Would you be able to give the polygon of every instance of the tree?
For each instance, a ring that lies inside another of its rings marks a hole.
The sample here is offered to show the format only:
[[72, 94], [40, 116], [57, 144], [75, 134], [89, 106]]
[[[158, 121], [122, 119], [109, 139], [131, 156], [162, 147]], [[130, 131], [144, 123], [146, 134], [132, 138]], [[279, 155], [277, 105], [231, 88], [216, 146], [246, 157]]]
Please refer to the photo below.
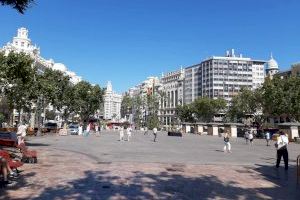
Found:
[[136, 126], [139, 127], [143, 125], [142, 123], [143, 121], [143, 115], [142, 117], [143, 113], [141, 111], [145, 106], [144, 99], [143, 99], [139, 96], [135, 96], [135, 98], [134, 96], [132, 100], [133, 104], [132, 106], [133, 116], [133, 120]]
[[28, 8], [29, 8], [30, 5], [34, 3], [34, 0], [0, 0], [1, 5], [7, 5], [12, 7], [18, 11], [19, 13], [24, 14], [24, 11]]
[[100, 105], [103, 101], [103, 96], [104, 90], [101, 89], [99, 85], [92, 86], [91, 84], [85, 81], [81, 81], [74, 86], [74, 109], [75, 113], [79, 115], [81, 120], [87, 122], [90, 116], [95, 114], [95, 113], [100, 107]]
[[276, 116], [280, 116], [284, 115], [294, 120], [300, 121], [300, 77], [293, 77], [295, 76], [285, 79], [280, 79], [279, 77], [275, 77], [272, 79], [267, 79], [263, 85], [262, 89], [263, 91], [262, 95], [263, 103], [262, 102], [263, 109], [263, 113], [267, 116], [273, 117]]
[[177, 106], [176, 110], [176, 114], [179, 118], [181, 121], [182, 122], [188, 122], [192, 123], [195, 122], [195, 119], [193, 115], [193, 110], [191, 104], [186, 104], [188, 105], [181, 105]]
[[199, 121], [207, 122], [211, 121], [214, 116], [226, 108], [226, 101], [223, 99], [212, 99], [207, 97], [203, 97], [195, 100], [192, 104], [192, 108], [195, 115]]
[[131, 114], [133, 107], [133, 100], [127, 93], [124, 97], [123, 95], [121, 106], [121, 116], [122, 118], [127, 117]]
[[146, 123], [148, 128], [151, 129], [159, 127], [160, 124], [158, 116], [159, 102], [159, 97], [155, 94], [150, 94], [152, 95], [147, 95], [146, 104]]
[[247, 88], [242, 88], [239, 94], [238, 95], [233, 97], [228, 110], [227, 114], [229, 118], [233, 121], [237, 121], [237, 119], [242, 119], [247, 117], [252, 116], [257, 119], [260, 114], [261, 116], [262, 104], [262, 91], [263, 90], [259, 89], [253, 91]]
[[33, 61], [29, 56], [23, 53], [18, 54], [18, 53], [11, 52], [5, 57], [4, 54], [0, 54], [0, 82], [2, 89], [3, 93], [6, 97], [9, 106], [11, 110], [16, 109], [19, 114], [19, 123], [21, 120], [21, 110], [30, 110], [32, 103], [32, 92], [34, 85], [34, 78], [33, 78], [36, 73], [36, 69], [32, 67]]

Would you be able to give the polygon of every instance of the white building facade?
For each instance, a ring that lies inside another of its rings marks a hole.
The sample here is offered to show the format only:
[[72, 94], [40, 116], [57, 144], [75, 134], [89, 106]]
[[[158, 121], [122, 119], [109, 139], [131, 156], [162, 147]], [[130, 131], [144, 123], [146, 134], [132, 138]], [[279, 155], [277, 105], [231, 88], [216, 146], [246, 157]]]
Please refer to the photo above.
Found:
[[70, 81], [75, 84], [81, 81], [81, 77], [77, 76], [75, 72], [69, 71], [65, 65], [61, 63], [55, 63], [52, 59], [48, 59], [48, 60], [44, 58], [40, 55], [40, 48], [33, 44], [30, 38], [29, 37], [29, 30], [23, 27], [19, 28], [17, 32], [17, 36], [13, 38], [12, 42], [8, 42], [1, 50], [2, 51], [8, 56], [9, 52], [13, 51], [17, 53], [21, 53], [22, 52], [28, 54], [34, 61], [34, 65], [37, 67], [38, 71], [42, 73], [46, 68], [50, 68], [54, 70], [58, 70], [63, 72], [64, 74], [69, 76], [70, 77]]
[[[38, 73], [42, 73], [48, 68], [55, 70], [58, 70], [62, 72], [70, 77], [70, 81], [74, 84], [76, 84], [82, 80], [80, 76], [77, 76], [75, 72], [69, 71], [65, 65], [61, 63], [56, 63], [51, 59], [46, 59], [41, 56], [40, 52], [40, 48], [33, 44], [30, 38], [29, 37], [29, 30], [23, 27], [17, 30], [17, 36], [13, 37], [13, 38], [12, 42], [9, 42], [0, 49], [0, 51], [4, 52], [5, 55], [7, 55], [11, 52], [21, 53], [21, 52], [26, 54], [30, 56], [33, 60], [33, 64], [36, 68], [37, 66]], [[33, 127], [35, 126], [35, 117], [36, 117], [32, 112], [30, 122], [30, 126]], [[14, 118], [17, 119], [18, 114], [15, 110], [14, 113]], [[50, 104], [47, 109], [49, 110], [53, 110], [53, 108]], [[60, 121], [63, 119], [61, 119], [58, 114], [56, 120]], [[42, 117], [46, 118], [45, 117], [45, 113], [42, 113]], [[35, 107], [35, 105], [32, 106]], [[16, 120], [15, 123], [17, 123]]]
[[185, 70], [182, 69], [164, 74], [162, 76], [160, 80], [160, 84], [161, 84], [160, 88], [159, 88], [162, 93], [162, 95], [160, 98], [159, 106], [159, 110], [158, 114], [161, 124], [167, 129], [174, 125], [178, 123], [178, 119], [176, 119], [176, 107], [183, 104], [183, 89], [185, 74]]
[[111, 82], [109, 81], [107, 84], [107, 86], [104, 97], [104, 119], [109, 120], [120, 120], [121, 116], [121, 109], [122, 95], [118, 94], [116, 94], [113, 90]]
[[197, 97], [221, 98], [225, 99], [229, 103], [233, 96], [237, 95], [243, 87], [251, 89], [255, 89], [261, 86], [264, 82], [265, 72], [264, 74], [265, 61], [250, 59], [252, 58], [244, 58], [242, 55], [236, 56], [233, 49], [231, 52], [227, 51], [225, 56], [213, 56], [210, 58], [206, 59], [199, 64], [189, 67], [185, 69], [185, 85], [184, 89], [185, 99], [184, 103], [188, 104], [194, 101]]

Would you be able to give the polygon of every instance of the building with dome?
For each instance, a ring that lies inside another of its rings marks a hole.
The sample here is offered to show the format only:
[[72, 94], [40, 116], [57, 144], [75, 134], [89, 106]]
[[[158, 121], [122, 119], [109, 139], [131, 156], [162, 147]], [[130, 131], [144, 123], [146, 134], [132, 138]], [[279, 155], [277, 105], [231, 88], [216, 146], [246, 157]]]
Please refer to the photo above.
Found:
[[[33, 60], [36, 67], [38, 71], [38, 73], [42, 73], [48, 68], [60, 71], [69, 76], [70, 78], [71, 83], [76, 84], [81, 81], [81, 77], [76, 75], [76, 73], [69, 70], [67, 68], [64, 64], [60, 63], [55, 63], [53, 59], [46, 59], [41, 56], [40, 52], [40, 48], [33, 44], [30, 38], [29, 37], [29, 33], [28, 29], [22, 27], [17, 30], [17, 36], [13, 37], [12, 42], [9, 42], [1, 48], [0, 47], [0, 52], [4, 52], [5, 56], [6, 55], [13, 51], [17, 53], [21, 53], [22, 52], [30, 56]], [[30, 125], [32, 127], [34, 127], [35, 123], [35, 117], [34, 113], [31, 114]], [[18, 119], [18, 113], [14, 111], [14, 119]], [[49, 110], [53, 110], [53, 108], [50, 104], [47, 109]], [[61, 120], [59, 116], [59, 112], [57, 112], [58, 116], [57, 120]], [[12, 120], [16, 123], [19, 123], [15, 120]], [[45, 113], [43, 113], [43, 116], [45, 116]]]
[[110, 81], [108, 81], [104, 97], [104, 119], [109, 120], [120, 120], [121, 116], [121, 109], [122, 95], [118, 94], [113, 91], [112, 85]]
[[279, 71], [279, 67], [277, 62], [273, 57], [271, 53], [271, 57], [270, 59], [267, 63], [266, 70], [266, 76], [271, 78], [272, 79], [274, 75], [278, 73]]
[[40, 73], [44, 73], [43, 72], [46, 68], [50, 68], [56, 70], [62, 71], [66, 75], [70, 76], [70, 81], [74, 84], [75, 84], [81, 81], [81, 77], [77, 76], [75, 72], [69, 71], [65, 65], [61, 63], [55, 63], [53, 59], [46, 59], [41, 56], [40, 52], [40, 48], [33, 44], [30, 38], [29, 37], [29, 33], [28, 29], [22, 27], [17, 30], [17, 36], [13, 37], [13, 38], [12, 42], [8, 42], [0, 51], [3, 51], [7, 56], [9, 52], [13, 51], [18, 53], [23, 52], [31, 56], [31, 57], [34, 61], [34, 64], [37, 68]]

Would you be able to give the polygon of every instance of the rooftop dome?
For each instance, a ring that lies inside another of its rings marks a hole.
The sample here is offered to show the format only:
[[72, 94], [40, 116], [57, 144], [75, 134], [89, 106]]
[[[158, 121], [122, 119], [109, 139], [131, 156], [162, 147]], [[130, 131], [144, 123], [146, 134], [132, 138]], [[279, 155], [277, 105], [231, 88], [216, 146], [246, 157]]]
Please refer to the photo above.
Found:
[[268, 69], [278, 69], [278, 63], [277, 62], [273, 57], [271, 53], [271, 58], [268, 62]]
[[60, 63], [55, 63], [53, 67], [54, 70], [57, 70], [62, 72], [66, 72], [67, 70], [66, 66], [64, 64]]

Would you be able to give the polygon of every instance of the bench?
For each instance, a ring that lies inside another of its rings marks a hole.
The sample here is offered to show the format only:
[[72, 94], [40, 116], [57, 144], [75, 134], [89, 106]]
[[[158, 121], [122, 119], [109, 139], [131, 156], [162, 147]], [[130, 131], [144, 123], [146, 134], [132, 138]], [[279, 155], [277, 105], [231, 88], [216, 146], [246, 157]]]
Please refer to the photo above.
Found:
[[16, 146], [20, 151], [22, 154], [22, 158], [21, 160], [26, 163], [37, 163], [37, 151], [33, 150], [28, 150], [28, 147], [26, 147], [25, 143], [21, 143], [21, 144]]
[[17, 144], [15, 140], [9, 139], [0, 139], [0, 146], [11, 147], [16, 147]]
[[168, 134], [168, 136], [175, 136], [182, 137], [182, 133], [180, 132], [173, 132], [169, 131]]

